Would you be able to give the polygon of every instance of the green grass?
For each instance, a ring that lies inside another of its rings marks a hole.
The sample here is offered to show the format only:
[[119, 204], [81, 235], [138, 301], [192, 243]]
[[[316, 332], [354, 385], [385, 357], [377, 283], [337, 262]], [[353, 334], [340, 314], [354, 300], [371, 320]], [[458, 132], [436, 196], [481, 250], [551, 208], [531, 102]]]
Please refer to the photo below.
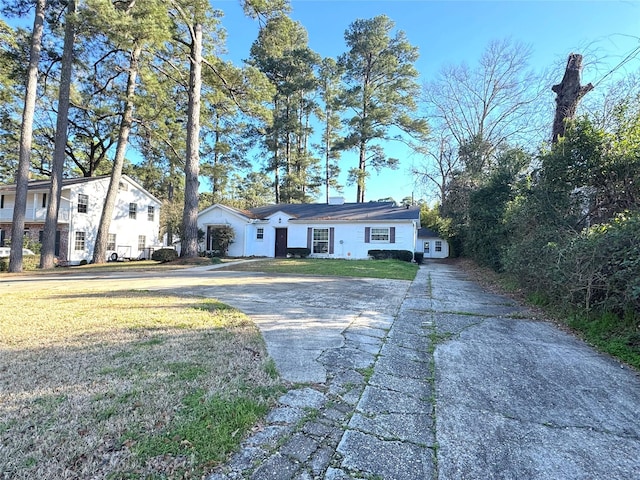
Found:
[[624, 318], [608, 313], [589, 316], [576, 314], [571, 316], [568, 321], [568, 325], [582, 334], [585, 340], [601, 350], [608, 353], [640, 370], [640, 319], [630, 314]]
[[419, 267], [415, 264], [396, 260], [352, 260], [330, 259], [267, 259], [256, 262], [235, 263], [223, 268], [239, 271], [252, 271], [270, 273], [297, 274], [331, 276], [381, 278], [403, 280], [413, 280]]
[[171, 427], [157, 435], [146, 436], [134, 443], [132, 449], [139, 458], [146, 461], [159, 458], [168, 458], [193, 457], [196, 467], [190, 467], [190, 474], [195, 478], [205, 474], [219, 462], [223, 461], [229, 453], [235, 449], [239, 440], [247, 430], [266, 414], [268, 406], [263, 402], [247, 397], [224, 398], [216, 396], [207, 397], [205, 390], [199, 389], [184, 398], [182, 407], [177, 414]]
[[0, 463], [6, 478], [35, 478], [50, 480], [82, 474], [82, 478], [171, 478], [200, 479], [224, 460], [285, 389], [255, 325], [244, 314], [213, 299], [176, 296], [169, 291], [133, 290], [114, 282], [90, 282], [72, 279], [37, 280], [37, 284], [27, 281], [11, 285], [11, 295], [0, 295], [0, 445]]

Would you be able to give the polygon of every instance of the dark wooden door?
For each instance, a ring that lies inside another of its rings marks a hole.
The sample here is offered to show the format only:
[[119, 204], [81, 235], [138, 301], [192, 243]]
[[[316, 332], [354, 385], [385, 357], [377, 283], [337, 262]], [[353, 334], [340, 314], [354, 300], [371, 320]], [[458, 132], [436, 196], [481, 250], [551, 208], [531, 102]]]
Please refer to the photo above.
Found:
[[287, 228], [276, 228], [275, 243], [275, 257], [286, 257], [287, 253]]

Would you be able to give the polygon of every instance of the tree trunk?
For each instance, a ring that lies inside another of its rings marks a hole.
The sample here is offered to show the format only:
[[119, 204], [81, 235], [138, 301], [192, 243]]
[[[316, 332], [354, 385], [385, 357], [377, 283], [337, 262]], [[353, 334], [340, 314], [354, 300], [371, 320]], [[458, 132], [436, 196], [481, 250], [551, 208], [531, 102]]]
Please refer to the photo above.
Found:
[[134, 100], [137, 76], [139, 67], [138, 64], [142, 49], [140, 45], [136, 45], [131, 53], [126, 90], [126, 101], [124, 110], [122, 115], [115, 156], [112, 169], [110, 181], [102, 213], [93, 254], [93, 263], [99, 264], [107, 262], [107, 249], [109, 230], [118, 194], [129, 136], [133, 122]]
[[326, 199], [326, 203], [329, 204], [330, 190], [330, 174], [331, 144], [330, 138], [331, 132], [330, 117], [332, 112], [329, 106], [326, 110], [325, 131], [325, 181]]
[[10, 254], [9, 272], [21, 272], [23, 267], [22, 245], [23, 241], [27, 198], [34, 117], [37, 90], [38, 74], [38, 68], [42, 44], [43, 28], [46, 5], [46, 0], [37, 0], [30, 49], [30, 55], [26, 85], [19, 151], [19, 162], [16, 177], [16, 193], [12, 223], [11, 243], [13, 247]]
[[366, 155], [366, 144], [363, 140], [360, 144], [359, 153], [358, 180], [357, 178], [357, 203], [364, 203], [365, 199], [365, 195]]
[[46, 269], [55, 267], [55, 243], [62, 186], [62, 182], [68, 133], [68, 115], [70, 100], [71, 79], [74, 57], [75, 29], [76, 21], [73, 17], [76, 12], [76, 0], [70, 0], [67, 7], [67, 13], [65, 17], [65, 29], [63, 53], [61, 63], [61, 71], [58, 101], [58, 107], [50, 192], [46, 218], [44, 226], [40, 262], [40, 268]]
[[187, 127], [187, 139], [185, 169], [185, 200], [183, 214], [183, 237], [181, 241], [181, 257], [198, 257], [198, 237], [197, 218], [198, 214], [199, 160], [199, 141], [202, 77], [201, 79], [203, 40], [203, 26], [197, 19], [192, 31], [189, 88], [189, 93]]
[[582, 55], [573, 53], [569, 55], [567, 64], [563, 78], [560, 84], [552, 86], [552, 90], [557, 94], [556, 101], [556, 110], [553, 124], [552, 143], [556, 143], [559, 137], [565, 136], [566, 120], [574, 118], [579, 102], [594, 86], [590, 83], [585, 86], [580, 85], [582, 65]]

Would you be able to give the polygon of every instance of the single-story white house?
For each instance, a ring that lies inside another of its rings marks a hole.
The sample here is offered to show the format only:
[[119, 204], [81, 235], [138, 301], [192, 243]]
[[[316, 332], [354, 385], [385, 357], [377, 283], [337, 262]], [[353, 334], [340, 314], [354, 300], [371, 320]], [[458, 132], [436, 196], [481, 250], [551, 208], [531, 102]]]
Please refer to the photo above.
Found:
[[325, 258], [367, 259], [369, 250], [401, 250], [416, 251], [418, 230], [420, 226], [420, 207], [398, 206], [392, 202], [347, 203], [340, 198], [332, 198], [329, 203], [305, 204], [276, 204], [245, 210], [241, 210], [215, 203], [198, 214], [198, 228], [205, 232], [203, 250], [211, 250], [211, 231], [222, 226], [231, 226], [236, 234], [228, 252], [228, 256], [241, 257], [259, 256], [264, 257], [287, 257], [287, 248], [310, 248], [310, 257]]
[[420, 247], [417, 251], [423, 252], [424, 258], [447, 258], [449, 255], [449, 245], [447, 241], [439, 236], [437, 232], [428, 228], [420, 228], [418, 231], [418, 246]]
[[[63, 180], [56, 239], [56, 255], [61, 265], [78, 265], [82, 260], [91, 261], [101, 215], [110, 179], [109, 175], [99, 177], [73, 178]], [[110, 227], [108, 250], [108, 259], [123, 258], [147, 258], [159, 244], [160, 209], [161, 202], [130, 177], [123, 174]], [[32, 241], [41, 242], [50, 192], [50, 180], [29, 181], [25, 225], [25, 233]], [[0, 246], [10, 239], [16, 189], [16, 185], [0, 185]]]

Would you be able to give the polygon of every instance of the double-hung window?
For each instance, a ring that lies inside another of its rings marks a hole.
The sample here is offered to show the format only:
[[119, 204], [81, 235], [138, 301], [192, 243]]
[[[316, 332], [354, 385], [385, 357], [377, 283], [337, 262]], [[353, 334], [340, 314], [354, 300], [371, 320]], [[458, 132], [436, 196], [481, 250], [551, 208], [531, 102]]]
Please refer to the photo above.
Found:
[[135, 220], [137, 217], [137, 204], [135, 203], [130, 203], [129, 206], [129, 218]]
[[153, 206], [148, 206], [147, 215], [148, 213], [148, 221], [149, 221], [153, 222], [155, 217], [155, 207]]
[[260, 227], [258, 227], [256, 231], [256, 239], [259, 240], [263, 240], [264, 238], [264, 228]]
[[387, 227], [383, 228], [371, 228], [371, 242], [386, 243], [390, 243], [390, 229]]
[[108, 233], [107, 246], [107, 250], [115, 250], [116, 248], [116, 234], [114, 234], [110, 233], [109, 235]]
[[144, 250], [146, 246], [146, 238], [144, 235], [140, 235], [139, 237], [138, 235], [138, 250]]
[[438, 240], [436, 240], [435, 243], [435, 251], [437, 252], [441, 252], [442, 250], [442, 241]]
[[88, 207], [89, 199], [88, 195], [84, 194], [78, 194], [78, 199], [77, 212], [80, 213], [88, 213]]
[[84, 251], [85, 249], [85, 245], [86, 235], [84, 231], [80, 232], [80, 231], [75, 233], [75, 239], [74, 250], [79, 251]]
[[320, 254], [329, 252], [329, 228], [313, 228], [312, 247], [312, 254], [320, 253]]

